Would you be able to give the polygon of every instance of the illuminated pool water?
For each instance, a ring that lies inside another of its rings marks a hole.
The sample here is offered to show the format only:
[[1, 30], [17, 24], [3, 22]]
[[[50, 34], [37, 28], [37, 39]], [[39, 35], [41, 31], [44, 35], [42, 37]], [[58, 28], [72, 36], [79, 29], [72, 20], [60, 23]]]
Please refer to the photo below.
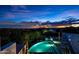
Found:
[[49, 53], [56, 54], [60, 53], [60, 52], [54, 43], [55, 42], [49, 41], [41, 41], [43, 42], [39, 42], [33, 45], [28, 51], [30, 53]]

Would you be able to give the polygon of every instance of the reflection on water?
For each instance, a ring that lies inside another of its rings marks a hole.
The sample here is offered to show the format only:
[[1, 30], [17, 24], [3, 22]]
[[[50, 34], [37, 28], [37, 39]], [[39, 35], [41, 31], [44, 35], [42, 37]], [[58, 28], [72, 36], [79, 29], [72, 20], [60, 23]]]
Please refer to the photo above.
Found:
[[39, 42], [35, 44], [29, 49], [29, 53], [51, 53], [55, 54], [60, 53], [60, 52], [56, 46], [52, 41], [41, 41], [43, 42]]

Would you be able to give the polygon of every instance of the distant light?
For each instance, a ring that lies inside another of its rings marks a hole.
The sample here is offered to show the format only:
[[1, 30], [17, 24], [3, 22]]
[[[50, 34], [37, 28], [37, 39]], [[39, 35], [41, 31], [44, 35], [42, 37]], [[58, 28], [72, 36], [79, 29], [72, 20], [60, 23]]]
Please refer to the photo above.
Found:
[[72, 24], [73, 27], [79, 27], [79, 24]]
[[56, 44], [60, 44], [62, 42], [56, 41], [52, 41]]

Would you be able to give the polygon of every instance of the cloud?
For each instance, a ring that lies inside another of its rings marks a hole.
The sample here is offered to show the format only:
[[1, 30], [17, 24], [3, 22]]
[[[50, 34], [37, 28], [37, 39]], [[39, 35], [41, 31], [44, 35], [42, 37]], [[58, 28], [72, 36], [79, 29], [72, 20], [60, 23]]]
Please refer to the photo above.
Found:
[[14, 6], [10, 6], [12, 7], [11, 11], [15, 13], [26, 13], [31, 11], [27, 10], [27, 6], [21, 5], [12, 5]]
[[28, 9], [26, 5], [17, 5], [19, 6], [14, 5], [16, 6], [12, 6], [11, 5], [13, 14], [17, 15], [21, 15], [21, 17], [27, 17], [32, 16], [30, 17], [34, 16], [32, 17], [39, 16], [44, 16], [48, 14], [53, 13], [48, 10], [51, 8], [46, 9], [42, 11], [37, 11], [39, 10], [35, 11], [29, 10]]
[[30, 18], [39, 17], [43, 17], [43, 18], [50, 14], [52, 12], [43, 11], [45, 12], [39, 12], [41, 11], [37, 12], [28, 12], [24, 11], [26, 12], [18, 11], [20, 12], [16, 11], [18, 12], [13, 12], [13, 16], [14, 14], [16, 17], [23, 18]]
[[12, 10], [16, 10], [23, 9], [23, 10], [28, 8], [24, 5], [11, 5]]
[[9, 19], [15, 18], [15, 15], [11, 14], [13, 13], [8, 12], [6, 13], [5, 13], [3, 17], [6, 19], [6, 18]]
[[[4, 14], [1, 14], [0, 17], [6, 19], [11, 19], [9, 20], [16, 19], [14, 20], [18, 19], [23, 20], [24, 18], [25, 21], [30, 20], [37, 21], [35, 20], [42, 21], [50, 21], [48, 20], [53, 21], [59, 21], [63, 20], [67, 17], [69, 16], [73, 16], [77, 18], [79, 18], [79, 10], [74, 9], [70, 10], [67, 10], [63, 11], [65, 10], [61, 11], [54, 10], [51, 8], [46, 8], [40, 11], [40, 10], [35, 11], [35, 9], [31, 10], [29, 10], [27, 6], [19, 5], [18, 6], [14, 5], [12, 7], [11, 5], [11, 10], [9, 11], [4, 12]], [[58, 8], [58, 10], [59, 10], [59, 9]]]
[[66, 10], [68, 11], [64, 11], [54, 16], [53, 19], [55, 19], [57, 21], [66, 20], [67, 17], [71, 16], [75, 18], [79, 18], [79, 10]]
[[[79, 16], [79, 10], [68, 10], [63, 12], [59, 15], [62, 17], [63, 15], [63, 18], [70, 16], [71, 16], [75, 17]], [[78, 17], [78, 18], [79, 18], [79, 17]]]
[[[11, 7], [11, 11], [6, 12], [2, 15], [1, 15], [3, 19], [12, 19], [10, 20], [15, 19], [16, 21], [17, 17], [19, 19], [23, 19], [21, 20], [25, 19], [32, 19], [37, 18], [40, 19], [38, 18], [44, 19], [49, 17], [45, 17], [48, 15], [52, 13], [54, 13], [48, 10], [48, 9], [44, 11], [45, 10], [41, 11], [36, 10], [38, 11], [36, 11], [28, 10], [27, 6], [20, 6], [22, 5], [18, 6], [14, 5], [12, 6]], [[26, 21], [27, 20], [25, 20], [25, 21]]]

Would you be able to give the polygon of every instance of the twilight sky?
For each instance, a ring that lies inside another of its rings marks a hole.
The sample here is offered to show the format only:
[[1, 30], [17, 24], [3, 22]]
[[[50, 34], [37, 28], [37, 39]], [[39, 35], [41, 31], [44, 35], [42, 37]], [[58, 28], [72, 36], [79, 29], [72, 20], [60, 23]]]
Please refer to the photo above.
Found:
[[75, 18], [79, 18], [79, 6], [77, 5], [3, 5], [5, 6], [0, 5], [0, 22], [3, 21], [1, 22], [6, 21], [16, 22], [27, 21], [41, 21], [42, 22], [49, 21], [53, 22], [58, 21], [65, 20], [65, 18], [69, 16], [73, 16]]

